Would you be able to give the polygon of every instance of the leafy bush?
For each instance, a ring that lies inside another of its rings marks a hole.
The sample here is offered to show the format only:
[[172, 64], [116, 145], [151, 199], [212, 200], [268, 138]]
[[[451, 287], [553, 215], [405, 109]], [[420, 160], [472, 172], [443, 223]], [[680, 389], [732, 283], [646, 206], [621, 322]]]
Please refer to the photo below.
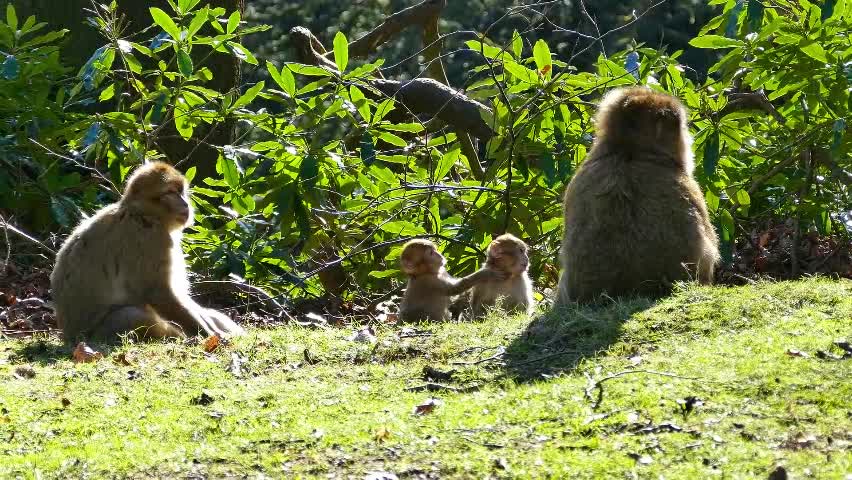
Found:
[[[198, 219], [189, 240], [192, 261], [221, 275], [232, 273], [280, 293], [320, 295], [329, 284], [325, 274], [340, 266], [353, 278], [348, 296], [387, 292], [401, 279], [396, 267], [400, 244], [414, 235], [434, 238], [443, 244], [453, 274], [476, 269], [491, 238], [507, 230], [534, 245], [532, 272], [541, 287], [553, 286], [557, 277], [556, 251], [562, 234], [561, 191], [585, 155], [592, 139], [594, 103], [604, 91], [620, 85], [646, 84], [684, 99], [691, 112], [699, 178], [728, 255], [741, 227], [766, 217], [793, 217], [823, 233], [835, 232], [849, 206], [850, 139], [846, 126], [850, 109], [852, 2], [777, 2], [771, 6], [739, 0], [713, 1], [725, 7], [691, 43], [698, 48], [729, 50], [701, 81], [677, 60], [682, 52], [666, 53], [639, 45], [598, 59], [593, 71], [583, 72], [553, 57], [545, 40], [530, 45], [517, 31], [507, 46], [480, 36], [467, 42], [469, 53], [480, 58], [465, 93], [489, 107], [482, 110], [495, 135], [480, 147], [483, 175], [454, 132], [433, 121], [422, 122], [374, 87], [382, 61], [350, 63], [346, 37], [339, 33], [334, 42], [335, 69], [295, 63], [265, 64], [269, 78], [234, 92], [220, 92], [207, 87], [212, 75], [202, 59], [228, 54], [254, 66], [261, 63], [237, 41], [262, 27], [245, 27], [238, 13], [200, 5], [199, 0], [180, 0], [171, 14], [152, 7], [153, 26], [130, 40], [122, 34], [115, 5], [101, 7], [99, 22], [109, 43], [95, 52], [70, 86], [56, 78], [62, 71], [52, 50], [12, 48], [16, 62], [26, 66], [31, 58], [54, 58], [48, 75], [38, 73], [41, 90], [0, 83], [4, 97], [58, 90], [40, 104], [20, 98], [9, 118], [16, 118], [14, 151], [36, 157], [32, 146], [23, 141], [22, 120], [53, 114], [55, 131], [38, 130], [38, 138], [51, 138], [50, 148], [72, 150], [57, 170], [54, 157], [38, 151], [42, 170], [67, 172], [70, 164], [101, 171], [117, 186], [131, 166], [158, 154], [158, 140], [170, 125], [183, 139], [209, 144], [194, 134], [200, 126], [237, 121], [240, 141], [218, 148], [217, 176], [193, 179]], [[94, 200], [92, 181], [57, 172], [58, 183], [43, 191], [56, 203], [74, 193], [89, 208]], [[62, 110], [97, 99], [101, 113], [81, 119]], [[27, 67], [1, 82], [23, 82]]]
[[65, 194], [72, 192], [76, 198], [94, 199], [95, 189], [92, 183], [84, 180], [78, 173], [62, 174], [56, 160], [49, 152], [63, 151], [67, 139], [76, 135], [75, 130], [80, 127], [64, 109], [68, 103], [66, 86], [67, 70], [60, 61], [58, 43], [68, 31], [45, 31], [46, 23], [37, 23], [36, 18], [18, 19], [14, 6], [10, 3], [6, 9], [5, 21], [0, 20], [0, 54], [4, 58], [0, 70], [0, 165], [0, 210], [13, 212], [23, 218], [27, 224], [39, 228], [45, 228], [58, 222], [66, 226], [74, 222], [68, 213], [74, 211], [74, 202]]

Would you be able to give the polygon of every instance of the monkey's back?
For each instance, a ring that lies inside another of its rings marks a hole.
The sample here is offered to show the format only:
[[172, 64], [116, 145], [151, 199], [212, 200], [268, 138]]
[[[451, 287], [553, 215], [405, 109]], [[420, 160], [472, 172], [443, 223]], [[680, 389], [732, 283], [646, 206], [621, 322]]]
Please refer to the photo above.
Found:
[[145, 303], [145, 297], [154, 292], [145, 292], [148, 285], [146, 279], [158, 275], [163, 268], [168, 268], [171, 259], [168, 252], [172, 249], [171, 239], [162, 235], [154, 225], [146, 225], [120, 209], [117, 203], [103, 208], [90, 218], [82, 222], [68, 237], [58, 253], [56, 263], [51, 276], [51, 285], [58, 323], [67, 338], [73, 338], [87, 327], [95, 325], [114, 307]]
[[664, 158], [645, 158], [614, 154], [596, 156], [593, 150], [568, 186], [564, 197], [565, 231], [561, 254], [563, 271], [559, 290], [560, 300], [587, 301], [596, 299], [603, 293], [613, 296], [633, 295], [657, 296], [668, 291], [673, 281], [695, 279], [698, 272], [696, 265], [706, 260], [715, 247], [710, 245], [715, 238], [708, 220], [699, 187], [692, 177]]

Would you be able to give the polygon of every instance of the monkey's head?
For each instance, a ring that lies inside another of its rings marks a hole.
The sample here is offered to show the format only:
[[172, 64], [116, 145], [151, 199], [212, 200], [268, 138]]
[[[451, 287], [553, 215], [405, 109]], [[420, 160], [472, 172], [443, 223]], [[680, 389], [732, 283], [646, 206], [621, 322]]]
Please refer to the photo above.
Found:
[[512, 277], [520, 275], [527, 271], [529, 265], [528, 246], [520, 239], [510, 234], [503, 234], [494, 239], [490, 244], [487, 251], [486, 265], [491, 268], [508, 273]]
[[180, 172], [168, 164], [161, 162], [151, 162], [137, 168], [129, 178], [121, 202], [127, 208], [132, 211], [154, 220], [170, 231], [179, 230], [191, 224], [193, 215], [188, 196], [189, 192], [188, 182]]
[[418, 239], [407, 242], [403, 248], [400, 259], [402, 271], [409, 276], [414, 276], [426, 274], [438, 274], [445, 264], [445, 258], [440, 253], [434, 243], [428, 240]]
[[692, 172], [691, 138], [689, 134], [687, 124], [688, 118], [686, 110], [680, 100], [670, 95], [658, 92], [645, 87], [615, 89], [607, 93], [602, 100], [595, 118], [597, 139], [596, 143], [606, 143], [625, 151], [663, 151], [688, 172]]

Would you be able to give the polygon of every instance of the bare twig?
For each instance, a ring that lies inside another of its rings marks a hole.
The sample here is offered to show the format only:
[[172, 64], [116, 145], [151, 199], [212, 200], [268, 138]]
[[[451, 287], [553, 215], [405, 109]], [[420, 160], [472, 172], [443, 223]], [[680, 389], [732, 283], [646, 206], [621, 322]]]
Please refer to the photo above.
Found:
[[232, 286], [246, 293], [251, 294], [258, 298], [261, 303], [265, 303], [278, 313], [279, 317], [285, 317], [292, 322], [296, 322], [296, 319], [290, 315], [283, 305], [277, 301], [275, 297], [258, 286], [243, 282], [232, 280], [209, 280], [196, 283], [200, 285], [205, 284], [222, 284]]
[[6, 221], [7, 220], [0, 215], [0, 227], [4, 228], [4, 230], [10, 231], [38, 246], [55, 256], [57, 252], [42, 242], [31, 235], [25, 232], [11, 224]]
[[[627, 370], [612, 374], [597, 380], [592, 379], [587, 373], [586, 375], [589, 383], [584, 393], [586, 398], [593, 402], [592, 409], [596, 410], [601, 403], [603, 398], [603, 384], [604, 382], [630, 374], [643, 374], [656, 375], [674, 378], [690, 380], [701, 380], [700, 378], [683, 376], [672, 373], [649, 370]], [[592, 397], [592, 390], [597, 390], [597, 394], [596, 399]]]
[[424, 391], [435, 392], [440, 392], [440, 391], [456, 393], [466, 393], [478, 390], [482, 387], [477, 384], [464, 387], [456, 387], [432, 382], [428, 382], [421, 385], [406, 388], [405, 391], [414, 392], [420, 392]]
[[474, 361], [466, 362], [462, 361], [450, 362], [451, 365], [465, 365], [469, 366], [476, 365], [500, 359], [506, 355], [506, 349], [502, 346], [498, 346], [496, 353], [488, 357]]
[[425, 0], [420, 3], [396, 12], [389, 16], [380, 24], [363, 36], [355, 40], [349, 44], [349, 54], [351, 58], [363, 58], [373, 52], [381, 45], [394, 38], [409, 26], [422, 25], [439, 15], [446, 5], [446, 0]]

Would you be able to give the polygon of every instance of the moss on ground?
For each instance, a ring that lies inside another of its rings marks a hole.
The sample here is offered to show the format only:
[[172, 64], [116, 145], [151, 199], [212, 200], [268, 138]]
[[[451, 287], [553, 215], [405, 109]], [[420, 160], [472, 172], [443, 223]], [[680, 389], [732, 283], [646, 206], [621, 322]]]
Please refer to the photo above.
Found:
[[54, 338], [0, 339], [0, 478], [128, 477], [364, 477], [372, 472], [389, 472], [401, 478], [625, 478], [765, 478], [780, 465], [794, 478], [844, 479], [852, 472], [852, 418], [850, 412], [852, 359], [838, 359], [844, 352], [832, 343], [852, 336], [852, 282], [812, 279], [797, 282], [765, 283], [735, 288], [688, 286], [658, 303], [640, 299], [550, 313], [533, 320], [495, 315], [481, 322], [411, 326], [375, 326], [376, 343], [355, 341], [352, 329], [311, 330], [298, 327], [258, 330], [208, 354], [197, 342], [97, 346], [107, 357], [93, 364], [72, 364], [69, 349]]

